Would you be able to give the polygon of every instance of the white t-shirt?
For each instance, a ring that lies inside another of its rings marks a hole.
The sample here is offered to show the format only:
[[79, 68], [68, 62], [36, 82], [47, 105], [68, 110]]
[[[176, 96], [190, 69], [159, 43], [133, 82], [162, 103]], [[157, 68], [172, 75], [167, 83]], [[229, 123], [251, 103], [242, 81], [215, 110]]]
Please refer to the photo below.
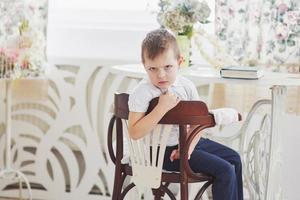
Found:
[[[150, 102], [153, 98], [158, 97], [162, 94], [161, 90], [152, 84], [148, 78], [145, 78], [136, 86], [130, 94], [128, 103], [130, 112], [138, 112], [145, 113], [147, 110]], [[168, 90], [174, 93], [182, 100], [199, 100], [199, 96], [196, 88], [194, 84], [189, 80], [179, 75], [178, 75], [175, 81]], [[179, 129], [179, 125], [174, 125], [170, 134], [167, 144], [167, 146], [173, 146], [178, 144]]]

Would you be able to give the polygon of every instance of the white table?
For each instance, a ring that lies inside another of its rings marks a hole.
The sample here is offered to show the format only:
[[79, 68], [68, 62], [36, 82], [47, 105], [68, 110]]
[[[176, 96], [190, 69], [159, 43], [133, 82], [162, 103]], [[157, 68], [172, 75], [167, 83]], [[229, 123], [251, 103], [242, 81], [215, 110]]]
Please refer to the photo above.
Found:
[[[282, 166], [281, 159], [282, 145], [281, 143], [284, 130], [281, 121], [282, 123], [285, 113], [286, 86], [300, 86], [300, 75], [296, 74], [265, 72], [265, 76], [258, 80], [230, 79], [221, 78], [219, 73], [216, 69], [193, 66], [193, 67], [181, 69], [180, 73], [191, 80], [197, 85], [202, 83], [241, 84], [263, 86], [270, 86], [272, 94], [271, 102], [271, 135], [270, 142], [271, 144], [269, 166], [267, 177], [266, 189], [264, 194], [257, 194], [261, 199], [273, 200], [282, 199]], [[126, 65], [120, 65], [111, 67], [111, 73], [125, 77], [135, 79], [140, 79], [146, 76], [143, 66], [139, 64], [130, 64]], [[268, 103], [268, 101], [264, 101], [263, 103]]]

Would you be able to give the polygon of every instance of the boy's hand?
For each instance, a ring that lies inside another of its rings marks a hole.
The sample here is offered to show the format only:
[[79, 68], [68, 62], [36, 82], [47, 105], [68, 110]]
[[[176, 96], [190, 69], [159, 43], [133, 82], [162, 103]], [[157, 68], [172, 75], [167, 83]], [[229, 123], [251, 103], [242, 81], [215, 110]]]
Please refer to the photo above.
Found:
[[[173, 150], [170, 156], [170, 160], [173, 162], [175, 160], [179, 159], [180, 157], [180, 153], [179, 149], [174, 149], [176, 150]], [[189, 152], [188, 159], [190, 159], [191, 153], [193, 152]]]
[[159, 98], [158, 106], [160, 106], [160, 108], [166, 111], [166, 112], [170, 110], [178, 104], [180, 100], [178, 96], [175, 94], [169, 91], [166, 91], [166, 93], [161, 94]]
[[170, 156], [170, 160], [173, 162], [175, 160], [179, 159], [180, 155], [179, 149], [174, 149], [171, 154]]

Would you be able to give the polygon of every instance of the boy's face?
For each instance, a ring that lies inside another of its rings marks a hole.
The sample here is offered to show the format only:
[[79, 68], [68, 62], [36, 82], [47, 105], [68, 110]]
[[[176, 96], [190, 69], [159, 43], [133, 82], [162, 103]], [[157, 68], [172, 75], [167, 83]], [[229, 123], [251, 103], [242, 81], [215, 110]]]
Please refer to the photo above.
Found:
[[145, 56], [145, 60], [144, 65], [145, 69], [152, 84], [161, 89], [167, 89], [173, 84], [176, 79], [178, 69], [182, 61], [182, 59], [177, 59], [175, 55], [174, 51], [171, 47], [161, 54], [156, 56], [153, 60], [150, 59]]

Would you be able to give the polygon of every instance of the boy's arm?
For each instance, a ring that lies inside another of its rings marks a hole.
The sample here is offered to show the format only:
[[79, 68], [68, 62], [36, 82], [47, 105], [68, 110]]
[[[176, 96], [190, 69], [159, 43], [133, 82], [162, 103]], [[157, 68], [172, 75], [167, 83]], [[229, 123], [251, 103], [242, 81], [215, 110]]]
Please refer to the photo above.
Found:
[[132, 139], [137, 139], [141, 138], [152, 130], [158, 123], [160, 119], [164, 116], [165, 112], [165, 111], [156, 106], [153, 110], [152, 112], [151, 112], [147, 115], [144, 114], [146, 113], [130, 112], [129, 114], [129, 118], [128, 122], [129, 126], [128, 128], [129, 134]]
[[[199, 133], [198, 133], [192, 141], [189, 148], [188, 154], [188, 158], [189, 160], [190, 156], [192, 153], [195, 147], [200, 139], [202, 135], [202, 132], [201, 132]], [[180, 158], [180, 153], [179, 149], [174, 149], [176, 150], [173, 150], [170, 156], [170, 160], [173, 162], [175, 160]], [[187, 136], [188, 137], [193, 130], [198, 126], [195, 125], [191, 125], [188, 131]]]
[[145, 113], [134, 112], [130, 112], [129, 114], [128, 125], [128, 130], [129, 134], [132, 139], [137, 139], [141, 138], [152, 130], [158, 123], [165, 114], [179, 103], [179, 98], [175, 95], [169, 92], [165, 92], [167, 93], [163, 94], [159, 97], [159, 101], [157, 105], [149, 114], [145, 115]]
[[[199, 133], [198, 133], [192, 141], [190, 145], [188, 153], [189, 155], [189, 158], [192, 153], [195, 147], [200, 139], [202, 135], [202, 131]], [[190, 129], [188, 132], [188, 136], [191, 134], [189, 133], [193, 133], [191, 132], [198, 126], [194, 125], [192, 125], [191, 124]]]

